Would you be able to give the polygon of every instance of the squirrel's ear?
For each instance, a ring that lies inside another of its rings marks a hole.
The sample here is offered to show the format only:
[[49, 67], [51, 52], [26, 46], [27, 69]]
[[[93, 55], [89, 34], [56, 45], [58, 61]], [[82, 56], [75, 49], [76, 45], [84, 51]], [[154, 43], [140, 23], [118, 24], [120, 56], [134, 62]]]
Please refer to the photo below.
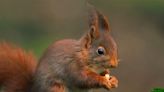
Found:
[[100, 12], [96, 9], [95, 8], [94, 6], [87, 1], [86, 4], [88, 8], [89, 16], [89, 27], [92, 28], [90, 27], [95, 26], [96, 30], [99, 31], [110, 31], [109, 23], [107, 17], [105, 16]]
[[102, 31], [112, 31], [110, 30], [109, 23], [107, 17], [103, 15], [103, 14], [98, 11], [97, 12], [98, 18], [99, 30]]
[[92, 38], [93, 39], [98, 37], [100, 33], [99, 32], [99, 23], [97, 22], [99, 22], [97, 13], [95, 9], [91, 11], [90, 10], [89, 17], [89, 33]]
[[93, 42], [93, 40], [97, 38], [99, 33], [96, 32], [99, 32], [95, 30], [97, 29], [93, 26], [92, 26], [89, 31], [89, 32], [86, 33], [80, 40], [81, 43], [84, 48], [89, 48], [90, 47], [92, 42]]
[[100, 34], [99, 30], [98, 17], [98, 16], [95, 10], [94, 11], [90, 11], [89, 16], [89, 31], [83, 36], [81, 40], [83, 42], [81, 42], [83, 45], [84, 46], [87, 48], [90, 46], [93, 41], [94, 40], [98, 38]]
[[92, 8], [89, 13], [89, 28], [92, 29], [94, 28], [94, 31], [98, 34], [92, 34], [95, 35], [96, 38], [100, 32], [110, 31], [109, 23], [107, 17], [105, 16], [97, 10], [96, 9], [92, 7]]
[[89, 10], [89, 29], [88, 33], [84, 36], [81, 38], [84, 40], [82, 40], [85, 45], [85, 47], [86, 47], [90, 46], [93, 41], [94, 40], [95, 40], [101, 36], [100, 33], [101, 33], [105, 32], [110, 31], [109, 26], [109, 24], [107, 18], [93, 7], [91, 5], [91, 10]]

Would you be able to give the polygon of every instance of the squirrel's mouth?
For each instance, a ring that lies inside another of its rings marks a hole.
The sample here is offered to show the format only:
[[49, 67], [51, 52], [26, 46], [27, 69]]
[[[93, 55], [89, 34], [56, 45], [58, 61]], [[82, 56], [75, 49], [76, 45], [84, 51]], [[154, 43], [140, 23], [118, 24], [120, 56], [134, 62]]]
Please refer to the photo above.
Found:
[[110, 70], [109, 69], [111, 68], [109, 64], [105, 62], [101, 62], [93, 63], [93, 62], [87, 65], [91, 68], [89, 69], [91, 69], [95, 72], [103, 76], [105, 76], [105, 74], [110, 74]]
[[110, 77], [110, 73], [109, 69], [106, 69], [100, 72], [101, 77], [102, 76], [104, 76], [108, 74]]
[[112, 68], [107, 61], [102, 61], [100, 62], [90, 62], [88, 65], [90, 68], [91, 69], [98, 74], [102, 76], [108, 77], [109, 80], [111, 76], [112, 77], [110, 70]]
[[110, 70], [108, 69], [106, 69], [100, 73], [101, 76], [105, 76], [106, 78], [110, 80], [112, 77], [111, 73], [110, 75]]

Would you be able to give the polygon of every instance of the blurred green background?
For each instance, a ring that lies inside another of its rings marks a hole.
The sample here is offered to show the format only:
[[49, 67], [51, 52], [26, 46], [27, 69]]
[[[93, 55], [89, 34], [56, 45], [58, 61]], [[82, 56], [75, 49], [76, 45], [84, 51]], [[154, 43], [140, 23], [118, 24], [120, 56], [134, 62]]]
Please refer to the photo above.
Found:
[[[160, 87], [164, 88], [164, 0], [89, 0], [94, 6], [105, 14], [109, 18], [111, 25], [112, 33], [118, 44], [120, 63], [119, 67], [113, 70], [112, 74], [117, 76], [119, 80], [119, 87], [110, 91], [112, 92], [151, 92], [152, 88]], [[0, 41], [5, 41], [13, 43], [27, 50], [32, 50], [36, 55], [39, 58], [47, 47], [54, 41], [66, 38], [72, 38], [76, 39], [80, 38], [81, 34], [85, 33], [88, 29], [87, 22], [87, 9], [86, 5], [85, 0], [0, 0]], [[107, 92], [100, 88], [99, 92]]]

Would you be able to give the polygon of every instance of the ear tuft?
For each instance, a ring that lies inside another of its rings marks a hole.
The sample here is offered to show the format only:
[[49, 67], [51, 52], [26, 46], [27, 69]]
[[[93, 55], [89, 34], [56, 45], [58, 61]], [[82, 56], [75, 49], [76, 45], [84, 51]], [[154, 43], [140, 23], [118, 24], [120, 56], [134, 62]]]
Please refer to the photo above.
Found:
[[104, 31], [110, 31], [109, 23], [107, 17], [105, 16], [100, 12], [96, 9], [95, 8], [95, 7], [90, 4], [87, 4], [89, 9], [88, 8], [89, 14], [89, 27], [93, 26], [94, 25], [96, 29], [96, 30], [101, 31], [99, 30]]
[[109, 31], [110, 31], [109, 24], [107, 17], [102, 14], [98, 11], [97, 12], [98, 16], [98, 20], [99, 28], [100, 30]]
[[104, 32], [105, 34], [106, 32], [104, 31], [110, 31], [109, 26], [108, 19], [102, 14], [91, 5], [92, 4], [87, 3], [89, 11], [89, 32], [86, 34], [81, 38], [81, 42], [85, 48], [88, 48], [93, 42], [95, 40], [99, 38], [100, 38], [101, 35], [99, 34]]

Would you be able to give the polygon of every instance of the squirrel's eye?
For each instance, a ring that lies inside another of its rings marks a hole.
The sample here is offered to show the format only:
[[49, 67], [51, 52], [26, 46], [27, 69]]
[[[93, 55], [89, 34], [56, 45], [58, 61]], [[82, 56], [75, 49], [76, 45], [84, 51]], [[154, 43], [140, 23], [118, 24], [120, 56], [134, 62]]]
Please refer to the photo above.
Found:
[[98, 55], [104, 55], [105, 53], [105, 49], [102, 47], [98, 47], [97, 52]]

